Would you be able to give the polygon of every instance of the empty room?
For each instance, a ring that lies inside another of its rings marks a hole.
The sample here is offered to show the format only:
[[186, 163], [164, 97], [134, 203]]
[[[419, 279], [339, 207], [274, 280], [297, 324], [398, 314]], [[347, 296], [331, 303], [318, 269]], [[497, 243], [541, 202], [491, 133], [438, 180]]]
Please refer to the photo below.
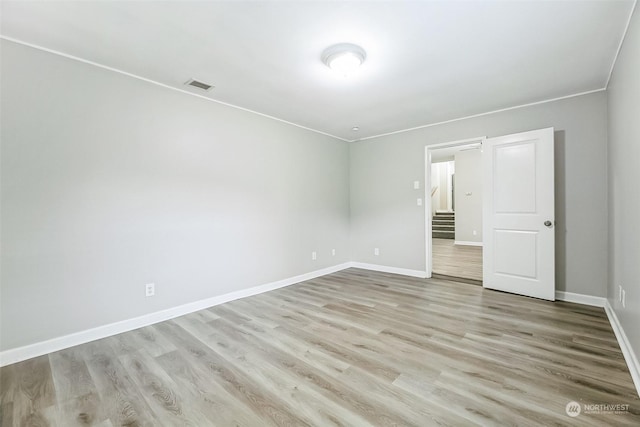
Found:
[[293, 426], [640, 425], [640, 137], [640, 12], [636, 0], [516, 1], [0, 1], [0, 426]]

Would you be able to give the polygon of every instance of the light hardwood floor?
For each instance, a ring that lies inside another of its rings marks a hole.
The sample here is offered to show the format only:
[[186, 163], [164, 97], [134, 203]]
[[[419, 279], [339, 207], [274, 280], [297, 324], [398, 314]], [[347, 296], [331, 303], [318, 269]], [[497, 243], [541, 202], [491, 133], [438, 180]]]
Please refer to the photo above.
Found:
[[433, 262], [432, 272], [439, 274], [449, 276], [482, 281], [482, 247], [462, 245], [454, 245], [454, 240], [448, 239], [432, 238]]
[[[570, 425], [591, 426], [640, 424], [639, 401], [620, 351], [603, 309], [567, 303], [546, 301], [486, 290], [481, 287], [435, 279], [428, 280], [350, 269], [296, 285], [221, 305], [176, 319], [29, 360], [0, 369], [1, 426], [269, 426], [512, 425]], [[565, 414], [565, 407], [570, 400], [585, 404], [629, 404], [631, 410], [622, 414], [582, 414], [572, 419]]]

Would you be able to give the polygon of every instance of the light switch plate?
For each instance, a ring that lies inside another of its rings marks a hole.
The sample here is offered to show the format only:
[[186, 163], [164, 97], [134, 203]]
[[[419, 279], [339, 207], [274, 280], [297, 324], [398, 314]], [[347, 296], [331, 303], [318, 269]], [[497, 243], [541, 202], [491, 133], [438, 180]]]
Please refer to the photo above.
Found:
[[151, 297], [155, 295], [155, 284], [153, 283], [149, 283], [145, 285], [145, 293], [146, 297]]

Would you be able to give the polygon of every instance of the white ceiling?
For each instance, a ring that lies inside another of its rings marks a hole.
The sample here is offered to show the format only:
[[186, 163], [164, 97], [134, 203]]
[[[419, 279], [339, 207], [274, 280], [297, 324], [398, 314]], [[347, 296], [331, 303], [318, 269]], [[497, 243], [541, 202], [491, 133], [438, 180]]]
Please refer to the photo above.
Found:
[[[274, 117], [349, 140], [353, 140], [496, 110], [604, 88], [634, 4], [633, 0], [570, 1], [397, 1], [276, 1], [156, 2], [152, 1], [56, 2], [2, 1], [2, 36], [75, 56]], [[334, 75], [320, 60], [323, 49], [340, 42], [356, 43], [366, 49], [367, 59], [358, 74], [347, 79]], [[183, 86], [192, 77], [214, 85], [212, 92], [202, 92]], [[357, 133], [350, 128], [360, 126]]]

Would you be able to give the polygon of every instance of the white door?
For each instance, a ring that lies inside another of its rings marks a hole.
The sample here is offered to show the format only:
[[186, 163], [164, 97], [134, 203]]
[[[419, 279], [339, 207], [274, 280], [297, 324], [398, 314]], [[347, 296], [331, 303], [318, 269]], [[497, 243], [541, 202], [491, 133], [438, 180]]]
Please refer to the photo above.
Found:
[[533, 131], [487, 139], [483, 146], [483, 231], [484, 235], [483, 262], [483, 287], [555, 301], [555, 248], [554, 215], [554, 147], [553, 128]]

